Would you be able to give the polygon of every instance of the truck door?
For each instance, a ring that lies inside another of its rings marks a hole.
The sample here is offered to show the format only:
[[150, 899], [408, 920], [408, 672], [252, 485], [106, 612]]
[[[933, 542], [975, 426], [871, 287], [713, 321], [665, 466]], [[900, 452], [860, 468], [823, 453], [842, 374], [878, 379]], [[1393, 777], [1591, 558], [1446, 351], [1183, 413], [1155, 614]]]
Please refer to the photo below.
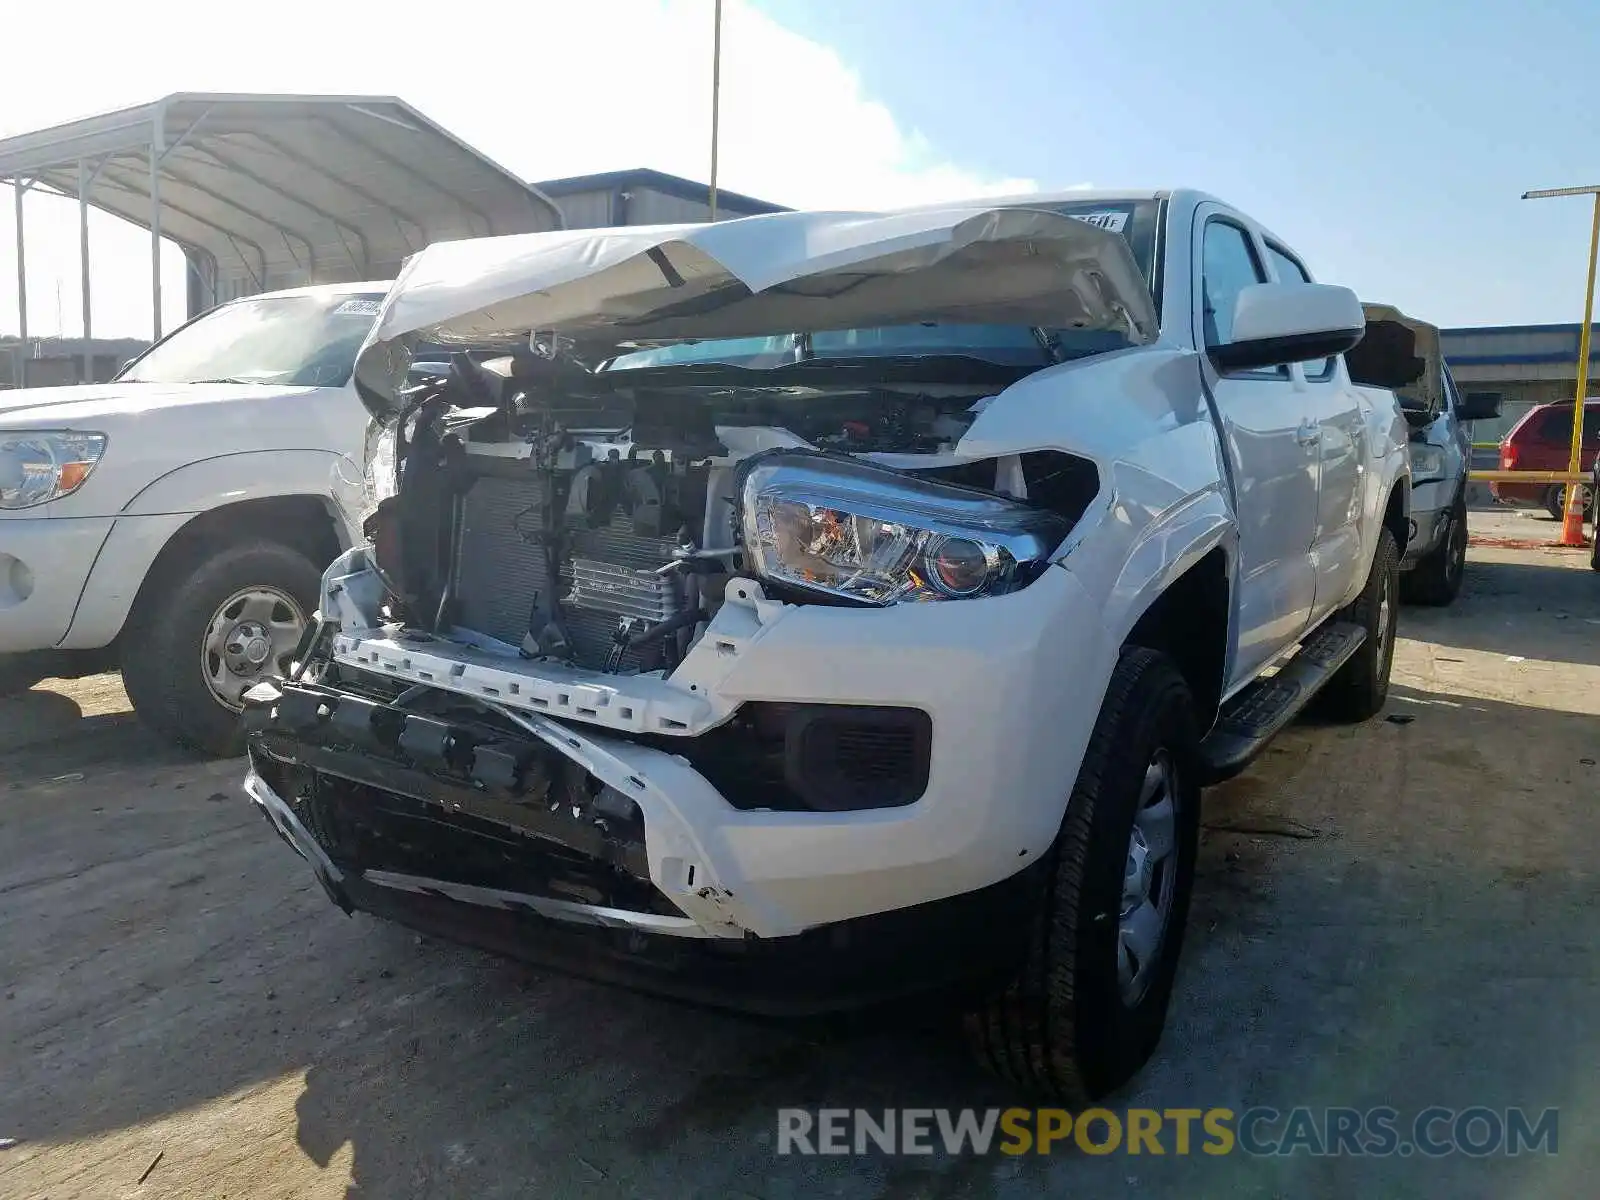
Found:
[[[1369, 462], [1368, 440], [1360, 399], [1336, 357], [1294, 365], [1289, 372], [1318, 430], [1315, 452], [1318, 463], [1317, 519], [1312, 533], [1311, 554], [1315, 583], [1312, 621], [1317, 621], [1345, 602], [1363, 574], [1360, 506]], [[1312, 282], [1308, 272], [1287, 250], [1265, 241], [1268, 259], [1278, 282]]]
[[[1238, 640], [1229, 687], [1244, 681], [1299, 639], [1309, 624], [1316, 589], [1310, 553], [1317, 522], [1320, 426], [1288, 370], [1282, 368], [1219, 375], [1208, 358], [1203, 367], [1219, 420], [1229, 464], [1240, 539]], [[1199, 281], [1193, 303], [1197, 343], [1208, 348], [1228, 342], [1236, 298], [1241, 289], [1269, 279], [1253, 234], [1226, 213], [1203, 205], [1196, 215], [1194, 278]]]

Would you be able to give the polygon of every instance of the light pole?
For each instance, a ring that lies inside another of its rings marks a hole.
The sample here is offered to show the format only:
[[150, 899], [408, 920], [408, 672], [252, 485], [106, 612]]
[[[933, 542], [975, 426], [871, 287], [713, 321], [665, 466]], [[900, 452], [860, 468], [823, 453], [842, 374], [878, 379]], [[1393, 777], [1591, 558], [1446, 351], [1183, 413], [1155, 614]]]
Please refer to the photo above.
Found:
[[709, 195], [709, 219], [714, 223], [717, 218], [717, 194], [720, 70], [720, 59], [722, 16], [722, 0], [714, 0], [713, 64], [712, 70], [711, 135]]
[[[1530, 191], [1523, 194], [1524, 200], [1589, 194], [1593, 199], [1593, 213], [1583, 320], [1581, 328], [1568, 473], [1575, 477], [1580, 472], [1582, 433], [1587, 395], [1597, 258], [1600, 254], [1600, 185]], [[1582, 486], [1573, 479], [1566, 486], [1562, 533], [1559, 542], [1568, 546], [1582, 546], [1586, 544], [1583, 533]], [[1600, 524], [1596, 535], [1600, 538]]]

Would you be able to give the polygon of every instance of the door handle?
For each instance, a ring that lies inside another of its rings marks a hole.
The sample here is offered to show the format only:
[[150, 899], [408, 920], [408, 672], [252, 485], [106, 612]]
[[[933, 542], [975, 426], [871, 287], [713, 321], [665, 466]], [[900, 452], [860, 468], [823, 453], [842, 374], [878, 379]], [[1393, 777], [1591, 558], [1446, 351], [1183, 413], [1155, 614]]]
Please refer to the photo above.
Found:
[[1319, 424], [1308, 421], [1300, 424], [1297, 428], [1295, 435], [1297, 443], [1303, 446], [1313, 446], [1322, 439], [1322, 430]]

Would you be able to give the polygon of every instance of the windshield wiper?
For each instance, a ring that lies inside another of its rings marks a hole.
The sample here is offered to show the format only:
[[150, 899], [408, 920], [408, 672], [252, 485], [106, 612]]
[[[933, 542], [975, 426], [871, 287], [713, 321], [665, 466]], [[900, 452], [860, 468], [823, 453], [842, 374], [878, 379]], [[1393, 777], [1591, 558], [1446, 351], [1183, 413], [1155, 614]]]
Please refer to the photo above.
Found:
[[193, 380], [187, 382], [198, 385], [211, 384], [257, 385], [265, 383], [266, 379], [262, 377], [253, 378], [233, 377], [218, 377]]

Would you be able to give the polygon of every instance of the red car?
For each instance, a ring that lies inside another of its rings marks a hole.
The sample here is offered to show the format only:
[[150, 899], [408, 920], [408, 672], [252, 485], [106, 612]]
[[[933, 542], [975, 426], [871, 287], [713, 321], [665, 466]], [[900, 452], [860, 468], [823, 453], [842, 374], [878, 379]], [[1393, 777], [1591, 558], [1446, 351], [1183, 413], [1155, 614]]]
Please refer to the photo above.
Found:
[[[1573, 408], [1570, 403], [1552, 403], [1531, 408], [1500, 442], [1500, 470], [1565, 471], [1569, 463]], [[1542, 506], [1559, 519], [1565, 509], [1565, 484], [1501, 483], [1490, 484], [1491, 493], [1496, 500], [1514, 505]], [[1586, 402], [1582, 433], [1580, 470], [1592, 470], [1600, 453], [1600, 400], [1590, 399]], [[1584, 505], [1586, 510], [1593, 504], [1592, 488], [1585, 483]]]

